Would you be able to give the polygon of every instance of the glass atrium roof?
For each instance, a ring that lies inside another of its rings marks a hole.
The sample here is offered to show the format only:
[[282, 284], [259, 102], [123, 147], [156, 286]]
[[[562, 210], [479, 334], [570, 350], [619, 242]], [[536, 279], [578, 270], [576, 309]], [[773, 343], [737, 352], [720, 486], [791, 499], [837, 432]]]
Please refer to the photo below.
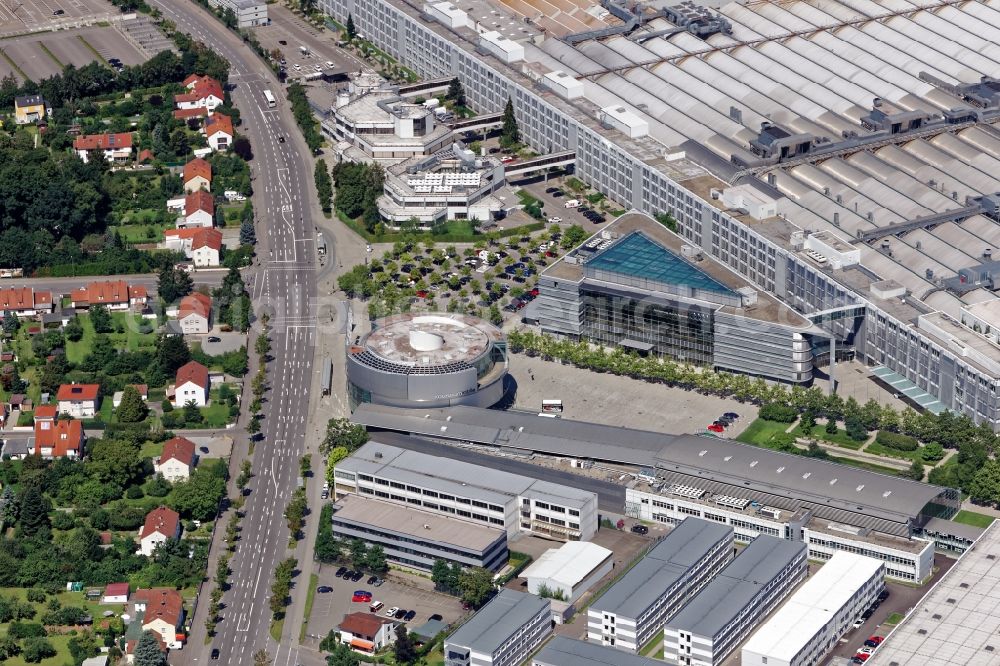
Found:
[[698, 268], [641, 233], [634, 232], [605, 251], [592, 258], [587, 264], [587, 268], [607, 271], [655, 281], [666, 284], [687, 286], [694, 289], [732, 295], [736, 293]]

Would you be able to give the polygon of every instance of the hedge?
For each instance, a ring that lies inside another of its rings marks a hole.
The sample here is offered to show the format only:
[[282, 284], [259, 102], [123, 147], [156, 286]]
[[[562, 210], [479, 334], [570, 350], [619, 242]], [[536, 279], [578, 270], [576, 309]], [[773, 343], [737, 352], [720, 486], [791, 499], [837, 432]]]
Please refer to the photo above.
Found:
[[886, 447], [900, 451], [915, 451], [918, 447], [918, 443], [916, 439], [906, 435], [894, 433], [886, 431], [879, 431], [876, 437], [876, 442]]

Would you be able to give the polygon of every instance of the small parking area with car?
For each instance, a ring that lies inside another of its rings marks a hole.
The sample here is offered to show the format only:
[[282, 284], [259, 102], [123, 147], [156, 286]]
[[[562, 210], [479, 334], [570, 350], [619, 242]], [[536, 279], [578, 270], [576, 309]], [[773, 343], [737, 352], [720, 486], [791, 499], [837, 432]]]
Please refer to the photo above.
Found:
[[[371, 612], [372, 604], [381, 603], [377, 612], [384, 617], [391, 608], [412, 612], [408, 619], [398, 618], [409, 627], [419, 627], [434, 615], [439, 615], [444, 623], [452, 624], [465, 614], [459, 599], [433, 591], [431, 580], [414, 575], [391, 572], [380, 585], [369, 584], [370, 574], [365, 574], [357, 581], [336, 577], [339, 566], [323, 565], [318, 575], [317, 590], [308, 622], [306, 633], [309, 645], [316, 643], [332, 629], [336, 628], [346, 614], [357, 612]], [[356, 592], [370, 593], [360, 595]]]

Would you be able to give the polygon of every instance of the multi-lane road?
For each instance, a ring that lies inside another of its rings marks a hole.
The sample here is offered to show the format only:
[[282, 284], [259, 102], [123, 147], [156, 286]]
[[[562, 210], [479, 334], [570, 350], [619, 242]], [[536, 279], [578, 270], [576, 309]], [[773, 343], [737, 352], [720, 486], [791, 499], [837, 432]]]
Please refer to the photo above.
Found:
[[[154, 0], [154, 4], [182, 31], [212, 47], [230, 63], [231, 96], [244, 121], [238, 130], [250, 139], [253, 149], [254, 202], [258, 220], [258, 267], [246, 273], [256, 312], [269, 311], [272, 329], [272, 358], [268, 371], [270, 389], [264, 403], [263, 440], [256, 445], [253, 460], [254, 480], [245, 506], [241, 538], [232, 562], [232, 586], [223, 597], [222, 620], [212, 641], [205, 646], [202, 603], [186, 649], [171, 654], [171, 664], [207, 663], [211, 648], [220, 649], [219, 665], [249, 664], [256, 649], [267, 648], [277, 666], [317, 662], [315, 654], [300, 655], [289, 637], [297, 634], [299, 626], [286, 622], [284, 642], [277, 646], [269, 637], [270, 612], [268, 603], [273, 570], [287, 556], [288, 529], [282, 514], [296, 484], [299, 457], [304, 451], [316, 331], [315, 227], [312, 218], [314, 196], [309, 187], [314, 162], [294, 123], [276, 77], [242, 42], [198, 4], [185, 0]], [[245, 440], [235, 448], [232, 468], [237, 468], [247, 448]], [[268, 109], [262, 92], [269, 88], [278, 99], [277, 109]], [[302, 546], [296, 554], [304, 563], [309, 555]]]

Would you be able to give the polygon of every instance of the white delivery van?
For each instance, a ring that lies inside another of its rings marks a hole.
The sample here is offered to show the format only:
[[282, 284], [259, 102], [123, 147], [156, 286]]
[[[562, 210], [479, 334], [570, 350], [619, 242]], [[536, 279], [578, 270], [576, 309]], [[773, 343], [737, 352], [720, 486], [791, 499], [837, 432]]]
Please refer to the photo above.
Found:
[[567, 200], [564, 205], [566, 209], [576, 208], [580, 206], [580, 201], [575, 199]]

